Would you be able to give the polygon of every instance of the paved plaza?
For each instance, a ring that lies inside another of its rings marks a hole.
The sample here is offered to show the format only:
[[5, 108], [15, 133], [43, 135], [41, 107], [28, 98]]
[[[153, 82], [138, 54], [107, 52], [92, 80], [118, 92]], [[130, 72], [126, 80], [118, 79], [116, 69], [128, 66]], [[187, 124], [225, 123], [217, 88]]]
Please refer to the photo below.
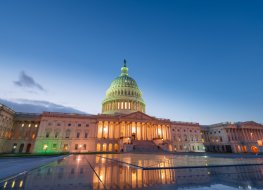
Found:
[[26, 190], [37, 189], [47, 189], [62, 190], [73, 189], [77, 190], [88, 189], [185, 189], [200, 190], [211, 189], [218, 190], [224, 189], [228, 190], [237, 189], [263, 189], [263, 160], [262, 156], [242, 156], [232, 155], [228, 157], [228, 155], [194, 155], [190, 154], [184, 155], [162, 154], [134, 154], [128, 153], [125, 154], [70, 155], [66, 157], [38, 158], [5, 158], [0, 160], [1, 172], [1, 176], [10, 176], [10, 171], [13, 171], [14, 178], [10, 177], [1, 181], [0, 185], [0, 189], [22, 189]]

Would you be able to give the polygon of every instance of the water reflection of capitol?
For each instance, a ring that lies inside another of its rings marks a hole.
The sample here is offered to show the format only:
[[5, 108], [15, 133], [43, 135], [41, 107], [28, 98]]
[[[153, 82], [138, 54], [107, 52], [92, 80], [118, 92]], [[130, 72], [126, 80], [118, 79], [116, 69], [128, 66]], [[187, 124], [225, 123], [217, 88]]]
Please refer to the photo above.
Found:
[[105, 158], [93, 156], [78, 156], [73, 156], [60, 160], [49, 165], [38, 169], [31, 172], [27, 175], [22, 175], [14, 180], [9, 180], [4, 189], [22, 189], [26, 190], [37, 189], [63, 190], [72, 189], [149, 189], [158, 188], [159, 186], [171, 188], [186, 187], [204, 187], [221, 186], [219, 187], [229, 186], [241, 189], [248, 189], [252, 186], [256, 188], [263, 188], [263, 166], [250, 166], [219, 168], [172, 169], [148, 170], [143, 170], [125, 165], [121, 166], [116, 162], [107, 161]]

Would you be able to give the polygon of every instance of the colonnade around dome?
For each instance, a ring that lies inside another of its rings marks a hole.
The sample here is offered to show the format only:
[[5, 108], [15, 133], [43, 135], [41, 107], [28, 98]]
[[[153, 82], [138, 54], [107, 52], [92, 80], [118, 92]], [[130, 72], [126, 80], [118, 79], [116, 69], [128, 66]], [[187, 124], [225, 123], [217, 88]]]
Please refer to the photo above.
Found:
[[102, 112], [105, 113], [111, 113], [120, 112], [125, 110], [130, 111], [139, 111], [144, 113], [145, 111], [145, 105], [143, 103], [136, 101], [130, 101], [124, 100], [122, 101], [116, 100], [112, 101], [109, 101], [103, 104], [102, 108]]

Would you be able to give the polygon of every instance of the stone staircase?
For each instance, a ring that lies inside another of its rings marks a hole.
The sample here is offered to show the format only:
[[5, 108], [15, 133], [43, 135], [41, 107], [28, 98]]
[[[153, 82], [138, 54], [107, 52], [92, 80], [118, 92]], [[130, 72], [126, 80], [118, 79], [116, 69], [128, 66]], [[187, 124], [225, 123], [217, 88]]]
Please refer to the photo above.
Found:
[[161, 148], [157, 148], [159, 147], [152, 141], [142, 140], [138, 141], [140, 140], [133, 140], [132, 145], [133, 143], [133, 151], [136, 152], [161, 152], [162, 150]]

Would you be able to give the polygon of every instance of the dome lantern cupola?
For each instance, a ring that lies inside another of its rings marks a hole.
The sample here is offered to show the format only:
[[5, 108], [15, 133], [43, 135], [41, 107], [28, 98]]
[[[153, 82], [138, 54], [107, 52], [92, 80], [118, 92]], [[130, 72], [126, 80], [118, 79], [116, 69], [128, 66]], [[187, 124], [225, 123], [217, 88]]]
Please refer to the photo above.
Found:
[[121, 76], [128, 76], [128, 69], [126, 65], [126, 61], [124, 58], [124, 64], [122, 68], [121, 69]]
[[142, 94], [136, 82], [132, 77], [128, 76], [128, 68], [126, 64], [126, 60], [124, 58], [124, 63], [122, 69], [121, 67], [121, 72], [120, 76], [114, 79], [111, 84], [109, 88], [106, 92], [106, 96], [103, 102], [102, 103], [102, 113], [105, 114], [112, 114], [119, 113], [126, 114], [138, 111], [145, 112], [145, 104], [142, 98]]

